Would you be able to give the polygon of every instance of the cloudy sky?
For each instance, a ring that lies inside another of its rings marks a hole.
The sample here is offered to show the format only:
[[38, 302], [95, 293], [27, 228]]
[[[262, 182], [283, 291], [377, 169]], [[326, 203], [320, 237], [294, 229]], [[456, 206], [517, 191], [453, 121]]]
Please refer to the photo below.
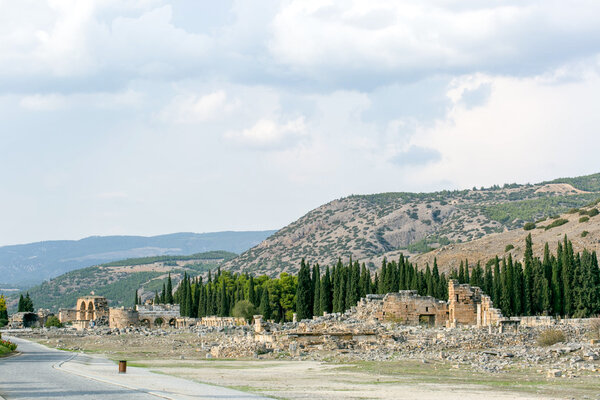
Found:
[[600, 1], [500, 0], [315, 0], [266, 1], [52, 0], [0, 0], [0, 245], [51, 239], [75, 239], [91, 235], [128, 234], [150, 235], [180, 231], [254, 230], [280, 228], [322, 203], [351, 194], [391, 191], [428, 191], [517, 182], [521, 183], [599, 172], [600, 118]]

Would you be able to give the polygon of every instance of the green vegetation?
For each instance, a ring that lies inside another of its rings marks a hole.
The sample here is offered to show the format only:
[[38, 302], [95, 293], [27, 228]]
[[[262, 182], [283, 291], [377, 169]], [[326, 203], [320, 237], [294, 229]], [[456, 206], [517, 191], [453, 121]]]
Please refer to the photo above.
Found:
[[63, 326], [58, 317], [54, 316], [49, 316], [45, 324], [45, 327], [49, 328], [50, 327], [55, 327], [59, 328]]
[[582, 230], [581, 236], [582, 238], [586, 237], [589, 233], [588, 231], [584, 230], [583, 232]]
[[5, 297], [2, 295], [0, 295], [0, 328], [6, 326], [8, 323], [8, 315]]
[[246, 319], [249, 322], [251, 322], [253, 317], [256, 313], [256, 307], [248, 300], [239, 300], [235, 305], [232, 311], [232, 316]]
[[527, 231], [527, 230], [531, 230], [536, 228], [536, 224], [531, 222], [528, 222], [524, 224], [523, 229]]
[[583, 210], [578, 213], [581, 215], [585, 215], [591, 217], [593, 217], [599, 214], [599, 212], [597, 208], [592, 208], [589, 210]]
[[566, 340], [564, 333], [560, 330], [554, 329], [546, 329], [539, 334], [537, 338], [537, 344], [541, 346], [550, 346], [561, 342], [565, 342]]
[[19, 299], [18, 306], [18, 312], [33, 312], [34, 310], [33, 303], [30, 297], [29, 293], [28, 291], [25, 297], [21, 294]]
[[514, 245], [510, 244], [508, 244], [507, 246], [506, 244], [505, 251], [505, 252], [509, 252], [510, 250], [514, 249]]
[[[408, 252], [413, 253], [425, 253], [430, 251], [439, 246], [449, 245], [451, 242], [447, 237], [441, 236], [443, 237], [435, 236], [430, 236], [430, 237], [422, 239], [409, 245], [405, 248]], [[434, 247], [429, 245], [438, 245]]]
[[208, 251], [210, 252], [199, 253], [188, 255], [169, 255], [138, 258], [133, 258], [106, 263], [100, 265], [103, 267], [139, 265], [143, 265], [161, 262], [166, 263], [166, 265], [176, 265], [176, 261], [205, 260], [215, 261], [213, 260], [226, 261], [236, 257], [235, 253], [224, 251]]
[[0, 356], [3, 356], [8, 354], [16, 350], [18, 346], [14, 343], [1, 339], [1, 332], [0, 334]]
[[[98, 295], [105, 296], [110, 302], [111, 306], [131, 306], [135, 303], [131, 293], [139, 288], [143, 288], [145, 292], [159, 292], [166, 272], [135, 270], [120, 267], [134, 265], [119, 261], [119, 262], [90, 267], [69, 272], [28, 290], [37, 307], [53, 309], [73, 307], [78, 297], [88, 295], [92, 290]], [[189, 263], [184, 266], [176, 266], [169, 268], [172, 275], [177, 277], [177, 282], [186, 274], [196, 276], [218, 267], [218, 258], [216, 262], [214, 257], [220, 257], [226, 254], [232, 255], [234, 253], [218, 252], [209, 252], [188, 256], [160, 256], [161, 262], [166, 263], [186, 258]], [[156, 256], [142, 259], [132, 259], [134, 263], [143, 260], [158, 262]]]
[[572, 185], [574, 188], [585, 191], [594, 192], [600, 191], [600, 173], [585, 176], [570, 178], [561, 178], [548, 182], [543, 183], [566, 183]]
[[584, 223], [589, 221], [589, 217], [585, 216], [579, 218], [579, 223]]
[[567, 223], [569, 221], [566, 219], [558, 218], [544, 228], [547, 230], [563, 225]]
[[569, 195], [545, 197], [482, 206], [482, 212], [489, 218], [512, 227], [519, 224], [515, 221], [533, 221], [547, 215], [566, 212], [572, 208], [580, 207], [586, 204], [590, 201], [598, 197], [598, 194], [592, 193], [588, 194]]

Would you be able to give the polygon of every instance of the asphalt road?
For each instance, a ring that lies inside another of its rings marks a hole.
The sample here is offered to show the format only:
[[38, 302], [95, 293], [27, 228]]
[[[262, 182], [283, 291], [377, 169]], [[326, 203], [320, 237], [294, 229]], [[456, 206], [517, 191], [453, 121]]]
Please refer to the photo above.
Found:
[[0, 359], [0, 395], [8, 400], [17, 399], [117, 399], [151, 399], [155, 400], [159, 398], [153, 395], [90, 379], [65, 372], [53, 367], [73, 357], [72, 353], [54, 350], [23, 340], [10, 338], [19, 345], [18, 350], [23, 354], [5, 359]]

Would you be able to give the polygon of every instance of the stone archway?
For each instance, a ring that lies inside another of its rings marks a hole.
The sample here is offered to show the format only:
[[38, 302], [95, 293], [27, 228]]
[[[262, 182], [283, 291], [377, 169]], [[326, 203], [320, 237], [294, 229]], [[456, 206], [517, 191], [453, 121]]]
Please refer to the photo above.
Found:
[[164, 323], [164, 321], [162, 317], [157, 317], [154, 321], [154, 327], [162, 327]]
[[175, 327], [176, 325], [176, 320], [175, 318], [171, 318], [169, 321], [169, 326], [171, 327]]
[[79, 319], [81, 320], [85, 320], [87, 315], [86, 312], [86, 304], [85, 302], [81, 302], [79, 311]]
[[150, 328], [151, 326], [151, 321], [148, 319], [144, 319], [140, 320], [140, 325], [143, 327]]

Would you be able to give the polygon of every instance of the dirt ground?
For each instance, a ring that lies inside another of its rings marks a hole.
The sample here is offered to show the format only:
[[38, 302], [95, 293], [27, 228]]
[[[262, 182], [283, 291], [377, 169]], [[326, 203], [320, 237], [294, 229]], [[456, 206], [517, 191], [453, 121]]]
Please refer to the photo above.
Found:
[[412, 360], [375, 362], [361, 361], [330, 361], [254, 359], [236, 360], [206, 359], [206, 353], [201, 350], [198, 337], [190, 333], [165, 337], [142, 337], [135, 335], [103, 336], [44, 336], [30, 338], [51, 347], [101, 354], [114, 360], [127, 358], [132, 366], [146, 367], [153, 371], [180, 377], [199, 382], [229, 387], [282, 399], [416, 399], [423, 400], [443, 398], [447, 400], [504, 399], [548, 399], [561, 398], [600, 399], [600, 384], [597, 376], [581, 376], [575, 379], [541, 377], [540, 372], [520, 369], [499, 374], [487, 374], [470, 370], [468, 366], [456, 365], [443, 361], [426, 361]]

